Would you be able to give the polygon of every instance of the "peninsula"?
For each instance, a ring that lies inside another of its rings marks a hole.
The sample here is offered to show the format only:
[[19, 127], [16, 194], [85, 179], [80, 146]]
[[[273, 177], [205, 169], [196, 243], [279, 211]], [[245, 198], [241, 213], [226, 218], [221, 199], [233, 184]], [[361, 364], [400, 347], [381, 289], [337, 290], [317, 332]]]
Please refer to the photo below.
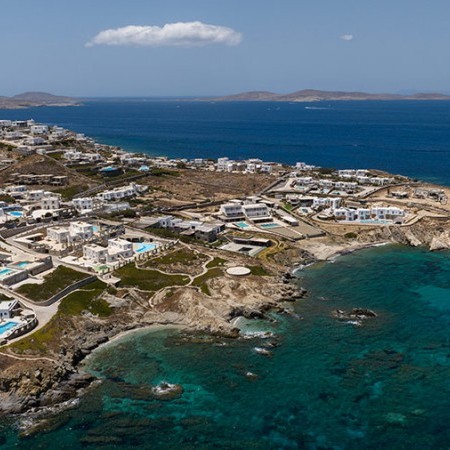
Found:
[[[133, 153], [98, 143], [88, 137], [57, 126], [28, 121], [0, 120], [0, 371], [0, 409], [3, 414], [17, 413], [38, 414], [39, 409], [75, 398], [94, 378], [82, 371], [82, 360], [99, 346], [125, 331], [156, 325], [178, 325], [195, 332], [230, 338], [242, 338], [238, 317], [266, 319], [268, 310], [290, 314], [289, 302], [298, 301], [307, 293], [296, 282], [294, 269], [350, 251], [386, 242], [429, 246], [431, 250], [450, 249], [450, 189], [371, 169], [334, 170], [299, 162], [293, 166], [253, 158], [241, 161], [223, 158], [172, 159]], [[356, 321], [373, 314], [356, 306], [348, 315]], [[271, 350], [261, 349], [262, 356]]]
[[60, 96], [42, 92], [27, 92], [10, 97], [0, 96], [0, 109], [17, 109], [34, 107], [53, 106], [75, 106], [80, 104], [79, 100], [70, 97]]
[[406, 95], [383, 93], [350, 92], [336, 91], [327, 91], [310, 89], [306, 89], [287, 94], [280, 94], [264, 91], [253, 91], [213, 98], [207, 100], [220, 101], [260, 101], [283, 102], [307, 102], [330, 101], [360, 101], [389, 100], [393, 101], [420, 100], [450, 100], [450, 96], [438, 93], [421, 93]]

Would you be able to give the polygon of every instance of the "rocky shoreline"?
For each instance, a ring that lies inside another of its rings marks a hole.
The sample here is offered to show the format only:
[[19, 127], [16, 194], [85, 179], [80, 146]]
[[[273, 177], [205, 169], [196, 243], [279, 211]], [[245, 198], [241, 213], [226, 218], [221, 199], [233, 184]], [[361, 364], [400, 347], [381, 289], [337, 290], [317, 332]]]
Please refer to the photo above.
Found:
[[[222, 296], [226, 291], [228, 298], [219, 305], [199, 315], [198, 292], [192, 293], [188, 287], [180, 294], [177, 312], [164, 309], [150, 311], [138, 302], [133, 313], [128, 312], [118, 321], [116, 313], [123, 314], [126, 308], [118, 307], [113, 321], [102, 322], [94, 318], [79, 318], [73, 329], [72, 336], [68, 331], [65, 342], [68, 346], [61, 345], [57, 355], [39, 357], [28, 355], [21, 356], [0, 352], [0, 415], [23, 414], [40, 415], [39, 411], [69, 402], [82, 394], [97, 378], [81, 371], [80, 366], [84, 359], [100, 346], [127, 332], [144, 329], [156, 325], [178, 325], [189, 331], [206, 333], [216, 337], [239, 338], [239, 330], [233, 326], [233, 319], [240, 317], [251, 319], [266, 319], [268, 311], [286, 312], [285, 303], [299, 301], [307, 292], [295, 284], [296, 279], [291, 270], [279, 270], [277, 275], [263, 285], [248, 283], [247, 290], [262, 288], [249, 304], [244, 304], [238, 295], [231, 294], [234, 285], [227, 280], [219, 279], [214, 286]], [[432, 219], [425, 219], [409, 228], [385, 227], [359, 234], [357, 240], [350, 242], [330, 241], [327, 258], [321, 258], [308, 248], [308, 253], [296, 252], [302, 261], [295, 260], [296, 265], [306, 266], [318, 261], [376, 245], [392, 243], [414, 246], [426, 246], [431, 250], [450, 249], [450, 223], [440, 221], [438, 227]], [[349, 312], [338, 311], [333, 314], [337, 319], [360, 321], [376, 317], [375, 313], [357, 309]], [[292, 267], [294, 258], [289, 258]]]
[[[286, 312], [283, 303], [296, 301], [307, 293], [294, 284], [295, 278], [289, 272], [275, 277], [263, 291], [263, 295], [258, 297], [248, 305], [243, 304], [235, 297], [230, 302], [224, 301], [219, 311], [214, 311], [214, 315], [207, 315], [194, 321], [191, 316], [197, 312], [192, 310], [183, 311], [184, 315], [162, 311], [151, 314], [143, 305], [135, 305], [136, 309], [133, 314], [129, 314], [119, 322], [112, 321], [102, 322], [94, 318], [79, 317], [72, 325], [74, 331], [66, 333], [66, 345], [61, 345], [54, 358], [45, 356], [39, 357], [26, 355], [20, 356], [5, 351], [0, 354], [0, 368], [3, 369], [0, 376], [0, 415], [24, 414], [39, 417], [47, 410], [51, 414], [56, 405], [66, 404], [82, 395], [96, 378], [81, 369], [82, 362], [99, 347], [128, 332], [141, 330], [155, 326], [180, 326], [188, 332], [196, 333], [200, 332], [223, 338], [239, 338], [239, 330], [232, 323], [234, 318], [241, 317], [252, 319], [264, 319], [269, 311]], [[125, 312], [122, 306], [114, 315], [117, 321], [117, 315]]]

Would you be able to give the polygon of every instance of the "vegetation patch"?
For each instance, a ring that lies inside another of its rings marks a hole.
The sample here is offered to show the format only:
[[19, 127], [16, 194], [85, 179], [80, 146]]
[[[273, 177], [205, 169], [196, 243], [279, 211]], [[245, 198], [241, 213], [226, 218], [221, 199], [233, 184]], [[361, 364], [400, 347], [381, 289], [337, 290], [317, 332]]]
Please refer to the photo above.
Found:
[[56, 190], [55, 192], [61, 194], [63, 199], [66, 200], [70, 200], [76, 195], [88, 189], [88, 186], [82, 185], [73, 185], [75, 186], [70, 186]]
[[57, 315], [53, 317], [47, 325], [29, 336], [22, 339], [8, 346], [14, 353], [31, 353], [46, 354], [48, 351], [48, 344], [55, 341], [64, 327], [63, 321], [61, 316], [57, 314]]
[[250, 270], [252, 275], [261, 276], [267, 276], [271, 275], [263, 266], [259, 266], [255, 265], [256, 266], [247, 266]]
[[356, 239], [358, 235], [356, 234], [358, 233], [353, 232], [349, 232], [345, 234], [344, 233], [344, 237], [348, 239]]
[[205, 256], [197, 253], [186, 248], [181, 248], [181, 249], [171, 252], [159, 257], [149, 260], [145, 265], [145, 267], [153, 267], [168, 266], [176, 264], [189, 264], [203, 261], [207, 260]]
[[8, 301], [12, 300], [12, 298], [2, 293], [0, 293], [0, 301]]
[[160, 273], [159, 271], [148, 269], [138, 269], [133, 262], [119, 269], [114, 273], [121, 279], [120, 286], [123, 287], [135, 287], [144, 291], [155, 292], [163, 288], [171, 286], [183, 286], [189, 283], [189, 277], [181, 275], [172, 275]]
[[63, 266], [59, 266], [51, 273], [44, 277], [44, 282], [41, 284], [27, 284], [20, 286], [16, 291], [34, 301], [45, 301], [65, 288], [76, 282], [84, 279], [88, 277], [88, 275]]
[[154, 167], [153, 169], [152, 167], [151, 174], [154, 176], [173, 176], [177, 177], [180, 176], [180, 173], [174, 170], [167, 169]]
[[76, 291], [70, 294], [63, 299], [59, 307], [59, 313], [69, 316], [75, 316], [80, 315], [84, 310], [100, 317], [108, 317], [112, 312], [111, 308], [108, 303], [108, 302], [103, 299], [98, 298], [102, 293], [104, 289], [94, 289], [90, 290], [82, 290]]
[[214, 257], [212, 261], [211, 261], [206, 264], [206, 268], [212, 268], [222, 266], [225, 264], [226, 260], [222, 258], [218, 257]]
[[47, 153], [47, 156], [54, 159], [58, 161], [63, 160], [63, 152], [53, 152], [51, 153]]
[[16, 201], [13, 197], [7, 194], [0, 194], [0, 201], [7, 203], [15, 203]]
[[8, 346], [14, 353], [19, 353], [48, 354], [49, 348], [55, 345], [59, 345], [63, 333], [70, 325], [70, 318], [80, 315], [84, 310], [100, 317], [107, 317], [112, 314], [112, 309], [105, 300], [99, 298], [107, 284], [97, 280], [85, 286], [82, 290], [71, 293], [62, 300], [55, 316], [44, 327], [28, 336]]
[[183, 242], [188, 243], [194, 243], [199, 242], [195, 237], [185, 236], [165, 228], [148, 227], [144, 229], [153, 234], [166, 239], [178, 239]]
[[208, 284], [207, 284], [209, 280], [219, 277], [223, 275], [223, 272], [221, 268], [217, 267], [214, 267], [209, 269], [206, 273], [195, 278], [192, 284], [192, 285], [200, 288], [201, 292], [202, 292], [206, 295], [211, 296], [211, 293]]

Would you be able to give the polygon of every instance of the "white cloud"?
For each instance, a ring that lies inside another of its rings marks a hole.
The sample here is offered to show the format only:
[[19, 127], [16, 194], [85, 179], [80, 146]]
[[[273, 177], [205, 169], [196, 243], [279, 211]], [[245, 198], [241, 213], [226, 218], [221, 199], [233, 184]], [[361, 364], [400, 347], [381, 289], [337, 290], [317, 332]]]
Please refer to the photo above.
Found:
[[101, 31], [86, 44], [87, 48], [96, 45], [123, 46], [143, 46], [156, 47], [165, 46], [188, 47], [198, 47], [213, 44], [238, 45], [242, 39], [242, 34], [230, 28], [221, 26], [205, 24], [196, 20], [195, 22], [183, 22], [166, 24], [162, 27], [156, 26], [127, 26], [115, 29], [109, 29]]
[[341, 35], [339, 38], [344, 41], [352, 41], [354, 38], [355, 37], [351, 34], [343, 34], [345, 35]]

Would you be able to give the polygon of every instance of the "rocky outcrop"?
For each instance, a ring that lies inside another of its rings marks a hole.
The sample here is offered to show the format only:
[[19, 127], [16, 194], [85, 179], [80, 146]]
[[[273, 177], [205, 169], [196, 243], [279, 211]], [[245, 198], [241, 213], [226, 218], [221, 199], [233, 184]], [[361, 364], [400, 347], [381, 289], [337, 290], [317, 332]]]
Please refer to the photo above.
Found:
[[363, 320], [375, 318], [378, 316], [375, 312], [369, 309], [363, 308], [354, 308], [348, 312], [341, 310], [337, 310], [332, 313], [333, 317], [343, 320]]
[[399, 226], [389, 226], [381, 227], [367, 231], [362, 231], [358, 232], [357, 240], [360, 244], [383, 242], [391, 242], [416, 247], [421, 246], [425, 246], [432, 250], [450, 249], [450, 220], [439, 218], [434, 218], [426, 217], [412, 225], [403, 227]]
[[[24, 412], [64, 402], [75, 397], [95, 379], [80, 371], [80, 363], [97, 348], [122, 332], [155, 324], [181, 325], [191, 330], [222, 337], [235, 338], [239, 336], [239, 331], [230, 320], [235, 317], [242, 316], [252, 319], [266, 318], [267, 311], [273, 308], [283, 311], [282, 302], [295, 300], [305, 295], [305, 291], [296, 287], [290, 274], [269, 276], [250, 276], [238, 279], [225, 275], [208, 280], [208, 294], [194, 287], [172, 288], [152, 296], [136, 289], [123, 290], [121, 296], [104, 295], [115, 312], [111, 316], [101, 319], [91, 315], [83, 315], [60, 319], [56, 328], [56, 333], [44, 353], [42, 348], [31, 348], [20, 354], [16, 354], [13, 349], [5, 349], [11, 356], [0, 355], [0, 414]], [[166, 393], [170, 396], [178, 395], [175, 391]]]

